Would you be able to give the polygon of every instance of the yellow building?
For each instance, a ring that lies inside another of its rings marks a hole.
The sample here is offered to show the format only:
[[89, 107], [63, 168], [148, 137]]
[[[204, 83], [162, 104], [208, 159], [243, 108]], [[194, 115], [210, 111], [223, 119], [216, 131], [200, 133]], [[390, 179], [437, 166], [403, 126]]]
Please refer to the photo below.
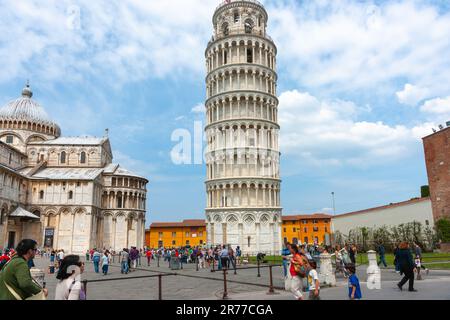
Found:
[[318, 244], [327, 244], [327, 238], [330, 239], [331, 231], [331, 215], [321, 214], [315, 214], [311, 215], [302, 215], [282, 216], [282, 234], [283, 240], [292, 243], [303, 243], [314, 244], [315, 242]]
[[146, 234], [145, 238], [147, 246], [151, 248], [158, 248], [163, 247], [167, 248], [174, 247], [180, 247], [188, 245], [193, 246], [197, 246], [206, 244], [206, 227], [205, 220], [184, 220], [181, 222], [155, 222], [150, 225], [150, 229], [146, 230]]

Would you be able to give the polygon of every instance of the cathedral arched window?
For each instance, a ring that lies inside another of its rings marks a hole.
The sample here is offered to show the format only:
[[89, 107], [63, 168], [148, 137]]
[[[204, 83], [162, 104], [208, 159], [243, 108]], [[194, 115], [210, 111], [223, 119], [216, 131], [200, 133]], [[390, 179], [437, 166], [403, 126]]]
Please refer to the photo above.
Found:
[[85, 162], [86, 164], [86, 154], [85, 152], [81, 152], [80, 157], [80, 163], [84, 164]]
[[117, 208], [122, 208], [122, 197], [120, 194], [117, 198]]
[[60, 155], [60, 163], [66, 163], [66, 152], [64, 151], [62, 151]]
[[73, 199], [73, 191], [69, 191], [68, 196], [69, 199]]
[[4, 220], [4, 218], [6, 214], [6, 209], [4, 208], [2, 208], [0, 214], [0, 225], [2, 225]]
[[39, 198], [42, 199], [44, 198], [44, 192], [42, 189], [39, 193]]

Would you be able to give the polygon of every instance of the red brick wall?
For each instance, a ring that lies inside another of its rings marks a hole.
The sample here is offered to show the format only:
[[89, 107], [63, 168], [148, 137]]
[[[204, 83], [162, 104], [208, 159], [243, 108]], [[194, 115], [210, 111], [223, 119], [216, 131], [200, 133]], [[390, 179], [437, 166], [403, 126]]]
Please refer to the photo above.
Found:
[[435, 221], [442, 217], [450, 217], [450, 126], [427, 137], [423, 138], [426, 165], [430, 190], [430, 197], [432, 202], [433, 214]]

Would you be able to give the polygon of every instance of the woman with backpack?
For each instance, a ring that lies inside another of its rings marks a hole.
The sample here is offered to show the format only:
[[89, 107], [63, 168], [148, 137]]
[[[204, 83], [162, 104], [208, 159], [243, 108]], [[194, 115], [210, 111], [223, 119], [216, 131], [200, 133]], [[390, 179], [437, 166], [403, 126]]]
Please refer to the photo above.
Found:
[[300, 254], [298, 246], [296, 244], [292, 244], [290, 249], [292, 256], [290, 263], [288, 276], [286, 279], [286, 283], [285, 285], [286, 289], [291, 291], [297, 300], [303, 300], [303, 296], [301, 291], [302, 285], [302, 280], [301, 276], [305, 277], [306, 275], [305, 264], [301, 254]]

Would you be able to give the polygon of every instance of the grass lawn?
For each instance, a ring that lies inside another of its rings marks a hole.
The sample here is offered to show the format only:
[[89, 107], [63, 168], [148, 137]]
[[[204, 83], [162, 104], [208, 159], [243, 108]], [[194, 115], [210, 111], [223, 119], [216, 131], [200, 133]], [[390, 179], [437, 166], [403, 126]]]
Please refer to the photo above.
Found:
[[[423, 253], [422, 262], [430, 269], [450, 269], [450, 261], [450, 253]], [[282, 256], [266, 256], [263, 260], [268, 262], [266, 263], [273, 264], [282, 264]], [[357, 254], [356, 261], [358, 265], [368, 265], [368, 258], [366, 253]], [[385, 259], [388, 267], [393, 267], [394, 256], [391, 252], [385, 255]], [[254, 257], [250, 257], [250, 263], [256, 263], [256, 257], [252, 256]], [[433, 264], [426, 264], [431, 262]], [[437, 262], [443, 262], [441, 263], [435, 263]]]

